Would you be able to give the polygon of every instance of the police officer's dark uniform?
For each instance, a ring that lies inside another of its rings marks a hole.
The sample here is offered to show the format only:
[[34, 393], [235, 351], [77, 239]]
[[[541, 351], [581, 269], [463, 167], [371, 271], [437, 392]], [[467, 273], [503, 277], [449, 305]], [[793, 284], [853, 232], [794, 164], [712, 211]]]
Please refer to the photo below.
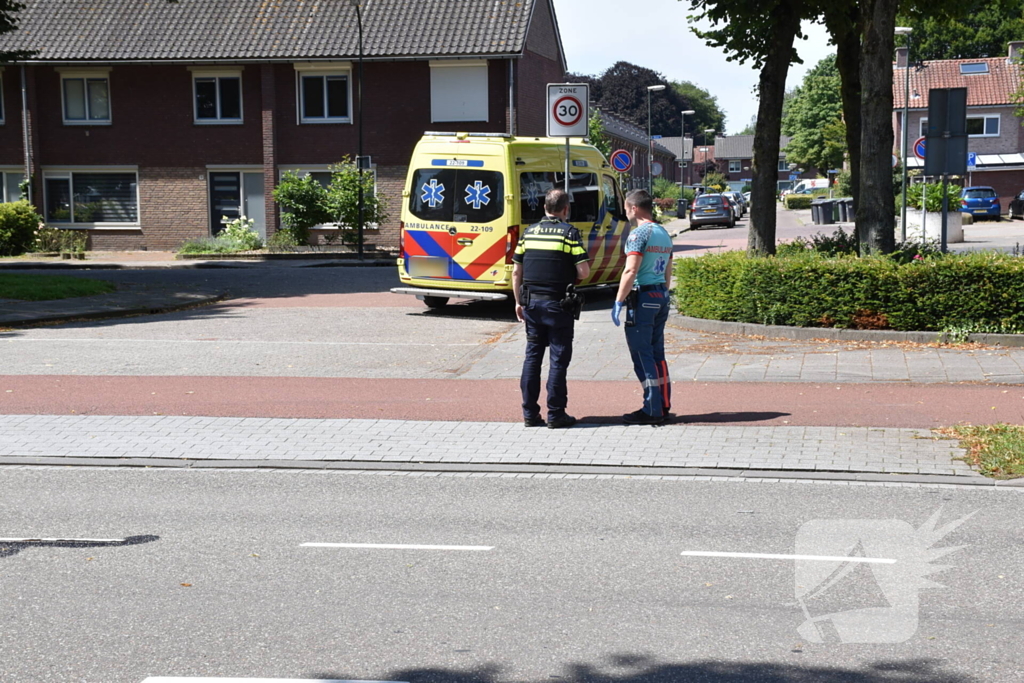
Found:
[[526, 229], [512, 259], [523, 268], [523, 289], [521, 299], [527, 335], [527, 344], [521, 378], [524, 420], [527, 426], [543, 426], [538, 403], [545, 346], [550, 349], [550, 364], [547, 385], [547, 426], [553, 428], [572, 426], [576, 420], [567, 414], [567, 370], [571, 360], [575, 317], [572, 306], [567, 301], [567, 291], [577, 278], [577, 264], [588, 261], [578, 229], [556, 217], [547, 216], [542, 220]]

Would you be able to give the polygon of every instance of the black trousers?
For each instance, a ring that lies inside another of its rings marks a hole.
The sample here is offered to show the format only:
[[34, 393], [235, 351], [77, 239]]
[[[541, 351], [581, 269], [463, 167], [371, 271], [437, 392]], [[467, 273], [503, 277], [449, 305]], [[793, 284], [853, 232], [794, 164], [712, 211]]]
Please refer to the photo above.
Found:
[[567, 370], [572, 358], [574, 329], [574, 318], [572, 312], [563, 310], [559, 301], [534, 301], [524, 308], [527, 342], [521, 378], [522, 405], [524, 418], [532, 418], [540, 415], [539, 399], [541, 382], [541, 371], [546, 347], [550, 349], [549, 370], [547, 385], [547, 420], [565, 415], [567, 403]]

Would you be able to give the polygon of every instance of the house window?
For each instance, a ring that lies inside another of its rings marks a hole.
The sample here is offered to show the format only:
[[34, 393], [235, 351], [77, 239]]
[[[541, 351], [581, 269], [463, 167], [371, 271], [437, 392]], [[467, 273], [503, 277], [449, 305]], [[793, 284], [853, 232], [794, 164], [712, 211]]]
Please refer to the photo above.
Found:
[[741, 160], [729, 160], [729, 173], [739, 173], [741, 170]]
[[785, 172], [789, 170], [788, 162], [784, 159], [779, 159], [778, 164], [778, 171]]
[[215, 73], [196, 70], [193, 75], [194, 122], [204, 124], [237, 124], [243, 121], [241, 86], [241, 72]]
[[960, 72], [962, 75], [979, 74], [984, 74], [989, 73], [988, 63], [983, 62], [977, 63], [962, 63], [960, 66]]
[[350, 80], [347, 74], [330, 74], [300, 73], [298, 77], [300, 86], [300, 123], [324, 123], [328, 122], [345, 123], [351, 122], [350, 107]]
[[22, 197], [20, 186], [25, 177], [24, 173], [16, 171], [5, 171], [0, 174], [0, 202], [14, 202], [20, 200]]
[[54, 224], [122, 227], [126, 224], [138, 224], [137, 172], [78, 171], [70, 172], [46, 171], [44, 175], [44, 197], [46, 221]]
[[431, 122], [459, 122], [466, 121], [487, 122], [489, 109], [488, 66], [485, 60], [480, 61], [452, 60], [452, 61], [430, 61], [431, 81]]
[[[1000, 115], [968, 116], [966, 120], [966, 130], [968, 135], [972, 137], [998, 137], [1000, 134]], [[927, 118], [922, 118], [920, 126], [920, 136], [923, 137], [927, 136]]]
[[102, 125], [111, 123], [111, 113], [109, 80], [107, 72], [89, 73], [79, 73], [63, 72], [61, 78], [61, 90], [63, 109], [63, 121], [65, 125]]

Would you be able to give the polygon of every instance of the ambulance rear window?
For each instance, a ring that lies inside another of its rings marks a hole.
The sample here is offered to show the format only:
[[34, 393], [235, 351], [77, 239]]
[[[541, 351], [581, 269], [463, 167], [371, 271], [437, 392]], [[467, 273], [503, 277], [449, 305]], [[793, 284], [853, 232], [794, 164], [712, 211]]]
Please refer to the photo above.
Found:
[[441, 168], [420, 169], [414, 172], [409, 207], [412, 214], [424, 221], [482, 223], [493, 222], [504, 215], [504, 194], [503, 177], [500, 172], [461, 168]]
[[[521, 187], [521, 219], [524, 224], [534, 224], [544, 217], [544, 202], [546, 193], [553, 188], [564, 188], [564, 172], [525, 172], [520, 175]], [[570, 173], [570, 195], [571, 203], [570, 222], [581, 222], [592, 223], [597, 221], [599, 209], [598, 175], [590, 173]]]

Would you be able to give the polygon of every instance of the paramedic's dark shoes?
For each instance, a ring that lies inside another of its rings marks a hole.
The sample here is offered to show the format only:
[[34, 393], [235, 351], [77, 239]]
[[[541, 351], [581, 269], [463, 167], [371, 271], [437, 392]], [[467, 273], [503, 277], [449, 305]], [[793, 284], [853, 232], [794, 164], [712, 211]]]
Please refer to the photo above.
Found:
[[645, 413], [642, 409], [634, 412], [623, 415], [623, 420], [626, 424], [637, 425], [657, 425], [662, 424], [665, 420], [664, 416], [655, 417]]
[[547, 423], [543, 418], [539, 416], [524, 418], [524, 426], [528, 428], [533, 427], [544, 427]]
[[548, 429], [558, 429], [571, 427], [577, 423], [577, 418], [567, 414], [565, 414], [554, 418], [550, 418], [547, 423]]

